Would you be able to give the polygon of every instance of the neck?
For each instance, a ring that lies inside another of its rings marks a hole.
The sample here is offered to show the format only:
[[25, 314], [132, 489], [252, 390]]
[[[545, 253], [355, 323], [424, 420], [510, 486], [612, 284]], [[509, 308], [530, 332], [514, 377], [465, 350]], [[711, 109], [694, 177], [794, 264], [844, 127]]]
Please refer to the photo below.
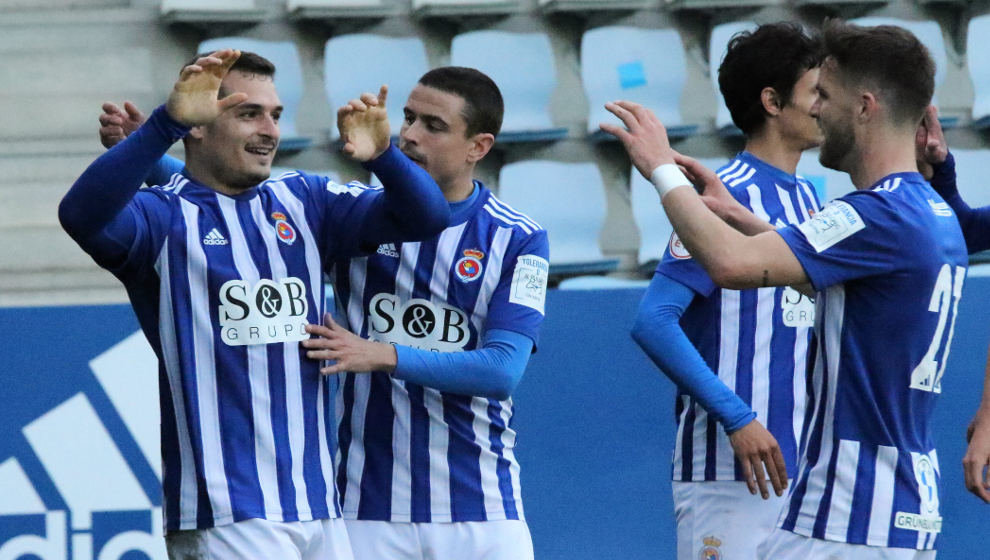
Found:
[[892, 128], [884, 128], [867, 135], [867, 139], [858, 143], [853, 154], [854, 160], [847, 171], [855, 187], [860, 190], [868, 189], [883, 178], [893, 173], [918, 172], [914, 141], [914, 131], [900, 130]]
[[231, 186], [219, 178], [206, 166], [202, 165], [199, 161], [194, 158], [189, 158], [187, 152], [187, 160], [185, 166], [188, 173], [195, 181], [215, 191], [225, 195], [231, 196], [243, 193], [246, 189]]
[[439, 185], [446, 200], [451, 203], [463, 201], [470, 197], [474, 190], [473, 173], [468, 173], [449, 182]]
[[800, 159], [803, 150], [793, 145], [773, 132], [765, 130], [748, 138], [745, 146], [745, 150], [765, 162], [789, 174], [795, 174], [797, 164]]

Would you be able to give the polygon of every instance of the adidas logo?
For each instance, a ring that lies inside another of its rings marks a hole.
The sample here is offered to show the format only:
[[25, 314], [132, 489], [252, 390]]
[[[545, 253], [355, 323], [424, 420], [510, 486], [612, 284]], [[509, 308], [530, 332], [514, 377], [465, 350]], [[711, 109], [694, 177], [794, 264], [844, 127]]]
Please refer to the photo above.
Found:
[[85, 387], [65, 399], [41, 404], [40, 415], [26, 421], [19, 431], [25, 445], [0, 454], [0, 487], [5, 491], [0, 503], [0, 559], [27, 556], [44, 560], [117, 560], [136, 551], [153, 560], [165, 560], [160, 490], [161, 476], [156, 392], [146, 390], [157, 382], [157, 359], [141, 332], [136, 332], [88, 362], [91, 374], [102, 388], [102, 394]]
[[395, 258], [399, 258], [399, 254], [394, 243], [387, 243], [379, 246], [376, 253], [386, 256]]
[[228, 245], [228, 240], [219, 232], [217, 228], [213, 228], [203, 239], [203, 244], [208, 245]]

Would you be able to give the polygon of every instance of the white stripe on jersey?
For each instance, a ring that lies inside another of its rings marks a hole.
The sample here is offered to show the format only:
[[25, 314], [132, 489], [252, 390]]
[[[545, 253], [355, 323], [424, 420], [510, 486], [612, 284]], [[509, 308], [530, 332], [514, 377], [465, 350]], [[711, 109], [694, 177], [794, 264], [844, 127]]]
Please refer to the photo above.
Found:
[[750, 166], [749, 169], [745, 174], [738, 178], [731, 181], [729, 186], [735, 187], [750, 180], [754, 176], [756, 172], [756, 168]]
[[[814, 422], [818, 421], [818, 416], [823, 414], [820, 449], [816, 462], [807, 474], [802, 472], [798, 475], [807, 477], [806, 489], [795, 525], [796, 532], [807, 535], [811, 534], [829, 479], [829, 464], [833, 449], [835, 400], [838, 381], [839, 361], [845, 302], [845, 289], [843, 284], [827, 287], [826, 296], [828, 309], [824, 317], [824, 340], [822, 345], [826, 352], [825, 360], [827, 364], [827, 393], [824, 404], [820, 405], [823, 387], [819, 382], [825, 377], [816, 373], [816, 383], [815, 388], [816, 410]], [[822, 362], [819, 358], [816, 362], [816, 369], [820, 369]]]
[[[775, 185], [777, 193], [786, 215], [788, 223], [798, 223], [804, 219], [799, 220], [797, 215], [789, 193], [779, 186]], [[800, 194], [795, 189], [798, 200], [800, 200]]]
[[[482, 452], [480, 457], [481, 487], [484, 498], [484, 505], [486, 513], [497, 518], [504, 517], [505, 513], [497, 473], [497, 462], [498, 456], [494, 453], [486, 453]], [[488, 400], [480, 397], [472, 397], [470, 406], [473, 413], [472, 427], [474, 434], [474, 442], [483, 450], [491, 449], [491, 442], [489, 436], [491, 422], [488, 417]]]
[[[198, 505], [198, 489], [194, 456], [191, 435], [187, 422], [184, 393], [181, 377], [181, 369], [175, 328], [159, 328], [159, 334], [170, 395], [176, 422], [176, 435], [178, 440], [180, 465], [180, 488], [178, 509], [180, 513], [180, 529], [194, 529], [197, 523]], [[169, 241], [167, 238], [156, 262], [156, 270], [161, 281], [161, 296], [159, 304], [160, 325], [175, 326], [175, 322], [169, 262]], [[183, 512], [188, 512], [187, 516], [182, 516]]]
[[825, 531], [826, 539], [845, 541], [848, 532], [859, 459], [860, 443], [855, 441], [840, 439], [834, 478], [828, 518]]
[[773, 287], [757, 289], [757, 301], [755, 317], [754, 352], [751, 369], [752, 375], [751, 407], [757, 414], [757, 418], [765, 428], [769, 426], [770, 399], [770, 376], [762, 372], [769, 372], [771, 367], [771, 342], [774, 332], [774, 310], [778, 304], [778, 292], [783, 290]]
[[[262, 494], [265, 510], [271, 520], [276, 521], [284, 520], [278, 489], [278, 481], [274, 466], [267, 458], [274, 458], [276, 449], [271, 411], [271, 400], [267, 350], [265, 345], [249, 345], [246, 347], [248, 362], [248, 375], [250, 390], [256, 464], [255, 469], [259, 479], [259, 490]], [[230, 231], [231, 250], [234, 264], [242, 280], [254, 287], [260, 279], [260, 274], [251, 257], [244, 233], [237, 215], [236, 203], [233, 199], [217, 196], [223, 217]]]
[[232, 521], [232, 510], [220, 437], [221, 429], [219, 415], [212, 321], [210, 317], [209, 292], [206, 257], [200, 242], [201, 236], [198, 225], [199, 208], [184, 199], [179, 199], [186, 228], [186, 246], [188, 253], [187, 277], [190, 293], [190, 308], [193, 324], [202, 326], [192, 328], [193, 345], [197, 391], [196, 399], [199, 414], [204, 474], [210, 498], [215, 522], [219, 526]]
[[873, 546], [887, 546], [888, 542], [895, 491], [895, 476], [898, 460], [898, 451], [896, 447], [877, 445], [877, 455], [874, 473], [874, 482], [870, 515], [866, 544]]
[[[397, 514], [412, 516], [411, 473], [411, 404], [404, 381], [391, 377], [391, 400], [394, 412], [393, 425], [393, 478], [390, 511]], [[408, 242], [400, 245], [400, 262], [395, 283], [395, 292], [400, 301], [411, 301], [415, 279], [414, 275], [421, 245], [419, 242]]]
[[499, 209], [502, 214], [509, 216], [515, 219], [519, 219], [528, 224], [535, 230], [542, 230], [543, 228], [529, 216], [512, 208], [508, 205], [493, 195], [490, 195], [489, 202], [495, 208]]
[[717, 173], [718, 176], [721, 181], [725, 182], [728, 175], [732, 173], [741, 165], [743, 165], [741, 159], [733, 159], [730, 163], [726, 168]]
[[[365, 327], [363, 319], [363, 301], [365, 273], [368, 258], [364, 257], [351, 260], [349, 273], [350, 293], [347, 309], [348, 322], [353, 332], [362, 332]], [[364, 456], [363, 447], [353, 446], [348, 451], [346, 464], [340, 464], [338, 468], [345, 469], [347, 484], [344, 490], [344, 501], [342, 505], [344, 511], [357, 511], [360, 497], [360, 486], [364, 468]], [[353, 384], [354, 398], [350, 421], [352, 438], [362, 442], [364, 438], [365, 417], [370, 389], [370, 375], [353, 375]], [[340, 401], [336, 412], [341, 415], [347, 411]], [[338, 394], [344, 394], [341, 387]]]
[[481, 333], [483, 325], [487, 317], [489, 301], [501, 278], [501, 273], [504, 255], [512, 234], [512, 229], [499, 227], [494, 234], [490, 249], [488, 265], [485, 271], [478, 297], [473, 310], [471, 320], [477, 332]]
[[723, 182], [733, 186], [735, 185], [734, 181], [744, 174], [750, 169], [749, 165], [737, 159], [733, 165], [734, 168], [736, 162], [740, 165], [734, 170], [728, 170], [720, 177]]
[[513, 496], [518, 518], [521, 520], [525, 518], [521, 490], [520, 468], [519, 463], [515, 457], [514, 451], [516, 440], [516, 432], [509, 426], [512, 413], [511, 399], [507, 402], [501, 403], [500, 416], [502, 423], [505, 428], [501, 435], [501, 439], [503, 446], [503, 455], [509, 462], [509, 472]]
[[[718, 378], [729, 388], [737, 392], [737, 379], [741, 293], [735, 290], [721, 289], [722, 303], [720, 313], [720, 336], [718, 370]], [[717, 449], [716, 466], [716, 478], [730, 480], [735, 479], [735, 455], [730, 445], [719, 445]], [[695, 466], [692, 473], [692, 479], [701, 481], [705, 480], [704, 469], [706, 454], [697, 451], [706, 448], [707, 430], [704, 425], [699, 427], [696, 422], [695, 428], [696, 440], [700, 431], [702, 447], [694, 447], [695, 465], [701, 464], [700, 470]], [[707, 420], [707, 413], [702, 415], [700, 406], [696, 404], [695, 408], [697, 416], [702, 416]]]
[[762, 194], [758, 185], [753, 184], [746, 187], [746, 190], [749, 195], [750, 201], [750, 206], [754, 214], [763, 221], [768, 222], [770, 221], [770, 217], [766, 211], [762, 201]]
[[507, 215], [501, 210], [495, 207], [490, 199], [484, 206], [485, 210], [494, 217], [510, 225], [517, 225], [528, 234], [533, 233], [534, 229], [525, 221], [521, 219], [516, 219]]

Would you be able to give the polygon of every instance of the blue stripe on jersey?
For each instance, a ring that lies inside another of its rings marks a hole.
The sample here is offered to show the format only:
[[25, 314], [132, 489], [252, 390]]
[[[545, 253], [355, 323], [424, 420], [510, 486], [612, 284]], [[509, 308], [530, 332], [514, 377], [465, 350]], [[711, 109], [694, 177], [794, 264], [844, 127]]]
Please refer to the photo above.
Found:
[[361, 498], [359, 504], [358, 515], [363, 518], [376, 519], [388, 519], [391, 515], [391, 502], [388, 498], [392, 493], [392, 474], [393, 456], [392, 449], [394, 412], [391, 399], [391, 377], [376, 371], [370, 378], [371, 388], [368, 396], [366, 413], [363, 420], [366, 426], [375, 426], [370, 430], [365, 430], [364, 440], [375, 453], [366, 453], [360, 485]]
[[[347, 481], [346, 468], [349, 457], [350, 443], [353, 436], [352, 430], [354, 402], [355, 376], [345, 376], [341, 386], [338, 390], [337, 415], [339, 419], [337, 440], [339, 453], [339, 457], [337, 461], [336, 484], [340, 502], [342, 503], [348, 498], [346, 479]], [[340, 293], [339, 286], [335, 293]]]
[[490, 422], [489, 439], [491, 449], [497, 456], [497, 470], [500, 490], [502, 497], [502, 505], [509, 519], [518, 519], [519, 513], [516, 508], [514, 492], [511, 481], [510, 472], [511, 464], [503, 452], [505, 446], [502, 440], [506, 428], [501, 416], [502, 407], [499, 402], [489, 398], [488, 417]]
[[[832, 494], [835, 486], [835, 476], [827, 478], [812, 532], [812, 536], [821, 539], [825, 538], [826, 525], [829, 520], [829, 514], [831, 511]], [[829, 472], [835, 472], [838, 459], [839, 450], [839, 446], [833, 446], [828, 461], [828, 468]]]
[[875, 466], [876, 462], [876, 449], [871, 446], [861, 446], [856, 474], [855, 490], [854, 490], [849, 523], [849, 529], [846, 536], [848, 542], [866, 542], [869, 528], [870, 506], [873, 499], [873, 492], [876, 476]]
[[447, 457], [450, 470], [450, 492], [451, 514], [455, 519], [472, 518], [482, 521], [487, 520], [484, 497], [481, 485], [481, 472], [479, 462], [481, 448], [474, 441], [474, 432], [472, 422], [471, 402], [473, 397], [449, 394], [443, 394], [444, 418], [451, 433], [448, 444]]
[[424, 388], [414, 383], [404, 382], [409, 395], [411, 424], [410, 447], [411, 492], [411, 522], [429, 522], [431, 518], [431, 503], [429, 437], [430, 420], [424, 400]]

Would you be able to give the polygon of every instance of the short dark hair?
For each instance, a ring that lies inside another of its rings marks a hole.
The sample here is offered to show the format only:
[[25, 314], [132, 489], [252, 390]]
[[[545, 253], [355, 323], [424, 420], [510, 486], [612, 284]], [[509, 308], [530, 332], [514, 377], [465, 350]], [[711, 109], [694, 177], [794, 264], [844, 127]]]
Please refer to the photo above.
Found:
[[735, 125], [748, 135], [761, 129], [768, 115], [762, 103], [761, 92], [766, 87], [772, 87], [784, 102], [790, 102], [795, 84], [805, 72], [820, 65], [823, 58], [820, 38], [808, 35], [798, 24], [785, 22], [760, 25], [756, 30], [738, 33], [732, 37], [718, 71], [719, 88]]
[[497, 136], [501, 128], [504, 110], [504, 103], [500, 90], [492, 79], [485, 74], [473, 68], [450, 66], [431, 69], [419, 79], [419, 84], [459, 96], [465, 100], [464, 117], [467, 124], [466, 136], [471, 136], [478, 133], [490, 133]]
[[826, 58], [836, 61], [838, 76], [847, 84], [865, 86], [874, 90], [888, 107], [895, 122], [899, 124], [919, 122], [934, 93], [935, 64], [927, 48], [909, 31], [900, 27], [888, 25], [864, 27], [848, 23], [838, 19], [829, 19], [824, 25], [824, 42]]
[[[276, 69], [275, 64], [262, 56], [250, 51], [241, 51], [241, 54], [231, 67], [231, 71], [239, 71], [250, 74], [254, 74], [269, 77], [274, 80]], [[200, 58], [210, 55], [213, 51], [196, 54], [197, 55], [184, 64], [184, 67], [194, 63]], [[227, 94], [221, 86], [219, 93], [220, 98], [224, 98]]]

